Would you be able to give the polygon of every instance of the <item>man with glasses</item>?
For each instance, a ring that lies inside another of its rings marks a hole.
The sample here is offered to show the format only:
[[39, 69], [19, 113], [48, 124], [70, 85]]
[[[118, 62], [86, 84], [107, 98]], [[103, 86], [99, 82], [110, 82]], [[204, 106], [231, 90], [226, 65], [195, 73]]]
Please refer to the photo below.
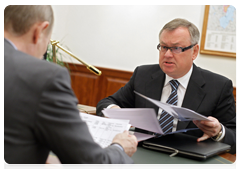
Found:
[[[231, 80], [230, 80], [225, 77], [197, 67], [193, 62], [196, 58], [199, 51], [199, 47], [198, 43], [200, 35], [198, 28], [190, 22], [184, 19], [174, 19], [165, 25], [160, 32], [159, 37], [160, 42], [157, 46], [159, 53], [159, 64], [139, 66], [135, 70], [129, 82], [114, 94], [100, 101], [97, 106], [97, 114], [102, 116], [102, 108], [154, 108], [157, 114], [157, 118], [163, 130], [166, 126], [166, 131], [171, 132], [182, 129], [198, 127], [200, 130], [189, 131], [187, 133], [198, 137], [197, 141], [199, 142], [211, 138], [216, 141], [223, 142], [235, 146], [236, 140], [236, 115], [234, 98], [232, 93], [233, 89]], [[151, 98], [179, 106], [188, 108], [208, 117], [211, 121], [202, 121], [180, 122], [178, 120], [171, 118], [167, 118], [161, 109], [137, 95], [133, 92], [136, 91]], [[165, 119], [161, 124], [161, 119]], [[164, 125], [166, 121], [168, 125]], [[173, 98], [170, 99], [171, 94]]]

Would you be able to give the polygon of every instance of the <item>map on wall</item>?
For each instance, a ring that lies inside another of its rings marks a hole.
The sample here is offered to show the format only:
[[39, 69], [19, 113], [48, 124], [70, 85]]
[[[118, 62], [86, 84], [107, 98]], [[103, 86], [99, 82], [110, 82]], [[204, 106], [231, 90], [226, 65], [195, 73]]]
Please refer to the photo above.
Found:
[[205, 48], [206, 49], [221, 51], [236, 52], [236, 10], [234, 6], [226, 5], [221, 5], [223, 6], [217, 5], [214, 5], [210, 6], [208, 23], [207, 30]]
[[[211, 6], [206, 6], [207, 14], [205, 10], [205, 13], [203, 29], [203, 33], [206, 36], [202, 38], [204, 42], [204, 50], [216, 51], [230, 53], [236, 53], [236, 9], [234, 6], [228, 5], [209, 5]], [[204, 27], [206, 27], [206, 30], [204, 30]]]

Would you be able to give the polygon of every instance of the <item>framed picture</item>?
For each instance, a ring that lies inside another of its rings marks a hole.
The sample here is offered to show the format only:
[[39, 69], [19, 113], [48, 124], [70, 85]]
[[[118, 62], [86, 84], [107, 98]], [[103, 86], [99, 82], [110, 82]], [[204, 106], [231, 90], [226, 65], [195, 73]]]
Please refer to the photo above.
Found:
[[228, 5], [206, 5], [205, 8], [204, 18], [202, 32], [200, 51], [201, 54], [217, 55], [220, 56], [231, 57], [236, 58], [236, 10], [234, 6]]

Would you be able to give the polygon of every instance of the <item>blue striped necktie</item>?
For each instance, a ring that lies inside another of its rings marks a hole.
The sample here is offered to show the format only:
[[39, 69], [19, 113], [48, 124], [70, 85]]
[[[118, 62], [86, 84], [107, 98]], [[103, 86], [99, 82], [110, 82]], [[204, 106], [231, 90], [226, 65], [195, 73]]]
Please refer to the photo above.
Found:
[[[174, 118], [169, 114], [163, 110], [160, 117], [159, 122], [162, 129], [164, 133], [172, 132], [173, 124], [173, 122]], [[170, 83], [172, 90], [170, 95], [166, 103], [174, 105], [177, 105], [178, 99], [177, 91], [179, 84], [180, 83], [176, 80], [172, 80], [168, 83]]]

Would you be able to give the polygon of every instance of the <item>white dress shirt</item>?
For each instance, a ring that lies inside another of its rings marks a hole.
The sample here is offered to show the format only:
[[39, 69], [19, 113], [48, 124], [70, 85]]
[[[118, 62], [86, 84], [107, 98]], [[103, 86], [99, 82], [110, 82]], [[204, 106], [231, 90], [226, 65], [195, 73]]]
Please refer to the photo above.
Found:
[[[189, 81], [191, 74], [192, 74], [193, 66], [192, 66], [188, 72], [188, 73], [183, 76], [183, 77], [176, 79], [174, 80], [176, 80], [180, 83], [178, 87], [177, 93], [178, 95], [178, 99], [177, 106], [179, 106], [181, 107]], [[171, 93], [171, 86], [169, 82], [170, 81], [174, 79], [166, 74], [166, 76], [163, 89], [162, 92], [161, 99], [160, 101], [164, 103], [166, 103], [167, 100]], [[173, 126], [172, 132], [176, 131], [178, 119], [174, 119]], [[159, 109], [157, 118], [159, 119], [161, 115], [162, 111], [162, 110], [160, 107]]]

